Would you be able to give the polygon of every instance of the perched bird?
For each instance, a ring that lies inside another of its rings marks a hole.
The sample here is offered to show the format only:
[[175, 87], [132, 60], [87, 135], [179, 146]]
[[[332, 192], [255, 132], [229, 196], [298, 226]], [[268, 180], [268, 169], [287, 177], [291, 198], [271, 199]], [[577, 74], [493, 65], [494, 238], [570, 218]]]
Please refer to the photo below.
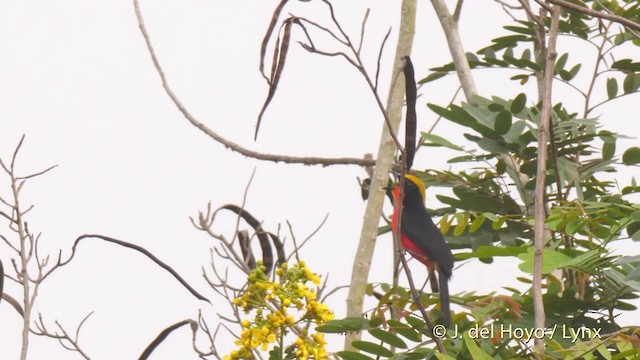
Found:
[[438, 275], [439, 290], [442, 315], [442, 323], [447, 329], [451, 326], [448, 282], [452, 275], [453, 263], [453, 256], [450, 248], [446, 242], [443, 235], [428, 213], [425, 206], [425, 184], [414, 175], [405, 175], [404, 190], [404, 198], [402, 202], [398, 201], [400, 186], [394, 186], [393, 193], [395, 206], [392, 221], [392, 228], [395, 233], [398, 226], [398, 212], [401, 203], [403, 208], [400, 221], [401, 243], [402, 247], [416, 259], [428, 267], [430, 272], [436, 271]]

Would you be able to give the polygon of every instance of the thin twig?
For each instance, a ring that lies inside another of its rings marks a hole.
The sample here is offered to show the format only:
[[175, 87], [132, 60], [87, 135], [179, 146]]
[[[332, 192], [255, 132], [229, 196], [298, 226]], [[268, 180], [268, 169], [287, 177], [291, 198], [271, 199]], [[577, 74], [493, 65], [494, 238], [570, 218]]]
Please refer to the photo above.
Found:
[[464, 0], [458, 0], [453, 15], [453, 20], [456, 22], [458, 22], [460, 18]]
[[347, 165], [370, 166], [376, 165], [374, 161], [356, 158], [334, 158], [312, 157], [304, 157], [281, 155], [262, 153], [248, 149], [222, 136], [207, 126], [196, 119], [187, 109], [170, 87], [164, 71], [161, 66], [153, 48], [151, 41], [142, 16], [138, 0], [133, 0], [136, 16], [141, 33], [144, 39], [155, 69], [161, 80], [164, 90], [185, 118], [194, 126], [207, 135], [227, 148], [248, 157], [266, 161], [280, 162], [292, 164], [317, 165], [327, 166], [334, 165]]
[[57, 167], [59, 165], [54, 165], [52, 166], [39, 172], [25, 176], [20, 177], [16, 177], [16, 180], [25, 180], [42, 175]]
[[385, 44], [388, 39], [392, 29], [390, 26], [381, 44], [378, 54], [376, 65], [376, 69], [374, 85], [374, 92], [378, 93], [377, 92], [378, 84], [381, 61], [381, 59]]
[[367, 8], [365, 15], [362, 22], [361, 28], [360, 39], [357, 50], [357, 53], [360, 54], [361, 50], [364, 40], [364, 36], [366, 25], [370, 12], [370, 8]]
[[[547, 2], [572, 10], [591, 16], [612, 21], [620, 24], [628, 28], [635, 30], [640, 31], [640, 24], [618, 15], [613, 14], [605, 12], [597, 11], [587, 7], [579, 5], [563, 0], [547, 0]], [[535, 1], [540, 4], [540, 0]]]
[[58, 266], [63, 266], [69, 263], [74, 257], [76, 253], [76, 249], [82, 239], [94, 238], [113, 243], [123, 247], [131, 249], [141, 253], [168, 272], [193, 295], [200, 300], [211, 302], [207, 298], [200, 294], [187, 283], [175, 270], [165, 263], [157, 258], [157, 257], [141, 246], [106, 236], [95, 234], [87, 234], [80, 236], [76, 239], [72, 248], [72, 252], [68, 259], [64, 261], [61, 260], [61, 252], [58, 259]]
[[295, 250], [290, 254], [289, 255], [286, 260], [288, 262], [295, 253], [296, 258], [298, 262], [300, 261], [298, 257], [297, 251], [305, 245], [324, 225], [328, 218], [329, 215], [328, 212], [320, 223], [302, 242], [299, 246], [296, 243], [295, 237], [293, 237], [293, 232], [291, 226], [287, 220], [288, 225], [291, 233], [294, 244], [294, 248]]

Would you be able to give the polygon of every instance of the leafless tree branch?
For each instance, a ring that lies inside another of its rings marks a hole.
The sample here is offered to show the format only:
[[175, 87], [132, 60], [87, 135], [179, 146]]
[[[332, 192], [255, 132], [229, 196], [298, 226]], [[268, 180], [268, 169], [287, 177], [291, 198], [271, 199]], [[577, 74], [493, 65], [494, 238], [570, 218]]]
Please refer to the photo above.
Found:
[[[534, 207], [535, 217], [535, 228], [534, 245], [535, 249], [534, 260], [534, 269], [532, 291], [534, 306], [534, 327], [544, 328], [545, 318], [545, 313], [542, 292], [542, 271], [546, 229], [545, 224], [546, 215], [545, 210], [545, 189], [547, 150], [549, 139], [549, 129], [551, 125], [552, 91], [553, 79], [555, 68], [555, 62], [557, 55], [556, 48], [559, 26], [560, 6], [554, 5], [551, 12], [552, 17], [548, 40], [544, 74], [544, 86], [538, 140], [538, 152]], [[534, 349], [540, 353], [544, 353], [544, 339], [534, 339]]]
[[[634, 29], [632, 30], [640, 31], [640, 24], [623, 17], [613, 14], [606, 12], [601, 11], [597, 11], [592, 9], [563, 0], [545, 0], [549, 3], [553, 4], [591, 16], [612, 21], [620, 24], [627, 28]], [[537, 1], [539, 4], [541, 3]]]
[[204, 301], [209, 302], [211, 301], [199, 293], [194, 289], [171, 267], [159, 259], [154, 255], [144, 248], [138, 245], [106, 236], [95, 234], [87, 234], [80, 236], [76, 239], [72, 248], [72, 252], [68, 259], [64, 261], [61, 260], [61, 252], [58, 258], [58, 266], [63, 266], [69, 263], [75, 256], [77, 247], [83, 239], [94, 238], [119, 245], [120, 246], [134, 250], [141, 253], [151, 260], [166, 271], [170, 273], [174, 278], [194, 296], [198, 299]]
[[[334, 158], [312, 157], [302, 157], [262, 153], [248, 149], [222, 136], [195, 118], [187, 109], [170, 87], [168, 81], [156, 55], [142, 16], [138, 0], [133, 0], [136, 16], [141, 33], [145, 41], [155, 69], [160, 77], [164, 90], [182, 114], [190, 123], [215, 141], [220, 143], [227, 148], [248, 157], [266, 161], [280, 162], [292, 164], [317, 165], [327, 166], [334, 165], [347, 165], [370, 166], [374, 165], [375, 161], [356, 158]], [[281, 4], [287, 2], [282, 0]]]

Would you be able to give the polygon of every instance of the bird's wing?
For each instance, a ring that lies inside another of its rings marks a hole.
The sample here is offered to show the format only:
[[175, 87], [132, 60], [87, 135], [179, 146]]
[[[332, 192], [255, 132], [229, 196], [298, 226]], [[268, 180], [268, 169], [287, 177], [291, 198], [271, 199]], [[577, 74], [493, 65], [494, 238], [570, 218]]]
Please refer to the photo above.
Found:
[[402, 212], [402, 232], [422, 251], [433, 261], [437, 262], [440, 269], [447, 278], [451, 277], [453, 265], [453, 255], [441, 232], [426, 211], [407, 211]]

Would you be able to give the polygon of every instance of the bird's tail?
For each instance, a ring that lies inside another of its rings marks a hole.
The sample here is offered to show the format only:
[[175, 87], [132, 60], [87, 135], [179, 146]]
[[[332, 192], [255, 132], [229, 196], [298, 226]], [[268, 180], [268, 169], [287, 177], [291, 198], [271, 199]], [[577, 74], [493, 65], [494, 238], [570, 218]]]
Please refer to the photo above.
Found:
[[450, 302], [450, 298], [448, 286], [448, 277], [444, 275], [442, 271], [438, 271], [440, 301], [442, 314], [442, 324], [447, 328], [451, 327]]

